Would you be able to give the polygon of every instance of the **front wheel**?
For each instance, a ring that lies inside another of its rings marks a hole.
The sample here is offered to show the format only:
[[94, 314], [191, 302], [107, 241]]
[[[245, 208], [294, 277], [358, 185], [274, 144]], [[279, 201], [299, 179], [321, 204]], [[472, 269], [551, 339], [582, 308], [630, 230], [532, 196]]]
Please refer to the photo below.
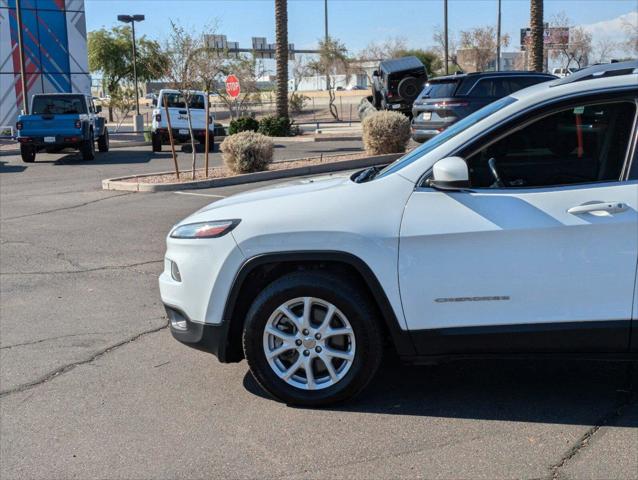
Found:
[[345, 400], [358, 394], [373, 378], [381, 362], [383, 347], [376, 310], [365, 293], [339, 276], [320, 272], [300, 272], [287, 275], [273, 282], [256, 298], [247, 315], [243, 336], [244, 353], [252, 374], [260, 385], [276, 398], [292, 405], [307, 406], [322, 406]]
[[35, 160], [36, 154], [36, 150], [34, 147], [26, 145], [20, 145], [21, 159], [22, 157], [23, 162], [28, 163], [33, 163]]

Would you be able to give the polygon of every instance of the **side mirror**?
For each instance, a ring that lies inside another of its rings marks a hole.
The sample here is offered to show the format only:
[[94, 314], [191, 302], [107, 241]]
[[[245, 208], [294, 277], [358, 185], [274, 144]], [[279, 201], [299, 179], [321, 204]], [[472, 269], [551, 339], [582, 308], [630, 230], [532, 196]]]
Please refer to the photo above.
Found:
[[374, 70], [372, 74], [374, 76], [379, 76], [379, 72], [378, 70]]
[[102, 111], [102, 106], [100, 105], [98, 105], [95, 107], [96, 113], [101, 113]]
[[436, 162], [433, 167], [433, 173], [432, 178], [428, 180], [428, 185], [436, 189], [452, 191], [466, 189], [470, 188], [469, 175], [469, 171], [465, 160], [460, 157], [457, 156], [453, 157], [446, 157]]
[[157, 99], [155, 98], [153, 98], [151, 103], [153, 103], [151, 104], [155, 107], [157, 107], [158, 103]]

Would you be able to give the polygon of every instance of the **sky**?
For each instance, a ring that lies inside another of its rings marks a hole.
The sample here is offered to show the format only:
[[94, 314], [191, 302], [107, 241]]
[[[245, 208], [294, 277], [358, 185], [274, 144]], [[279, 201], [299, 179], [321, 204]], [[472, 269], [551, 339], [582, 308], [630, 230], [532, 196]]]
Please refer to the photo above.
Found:
[[[227, 35], [229, 41], [240, 41], [240, 47], [250, 48], [252, 36], [265, 37], [274, 44], [274, 0], [85, 0], [87, 27], [89, 31], [118, 24], [116, 18], [118, 14], [145, 14], [146, 20], [136, 26], [136, 32], [161, 41], [165, 38], [170, 18], [196, 31], [207, 25], [217, 23], [217, 33]], [[329, 34], [345, 43], [351, 53], [357, 53], [372, 41], [381, 41], [390, 37], [402, 37], [411, 48], [426, 48], [433, 45], [432, 34], [435, 28], [443, 24], [443, 0], [328, 0]], [[545, 21], [560, 12], [565, 12], [576, 25], [581, 25], [594, 34], [594, 43], [597, 37], [606, 36], [620, 41], [625, 37], [620, 26], [623, 18], [638, 24], [638, 0], [545, 0]], [[300, 48], [315, 48], [319, 39], [324, 36], [324, 0], [288, 0], [288, 28], [289, 42]], [[452, 32], [496, 23], [497, 0], [449, 0], [448, 9], [449, 28]], [[520, 28], [528, 26], [529, 16], [529, 0], [502, 0], [502, 33], [509, 33], [512, 40], [509, 50], [518, 48]]]

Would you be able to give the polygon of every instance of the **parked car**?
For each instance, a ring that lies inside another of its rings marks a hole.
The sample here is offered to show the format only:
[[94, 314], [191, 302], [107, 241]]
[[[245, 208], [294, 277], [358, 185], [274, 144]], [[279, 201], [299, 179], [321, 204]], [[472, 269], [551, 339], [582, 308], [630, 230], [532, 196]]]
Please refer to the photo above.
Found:
[[561, 78], [569, 75], [579, 70], [577, 69], [579, 68], [568, 67], [570, 68], [566, 68], [562, 67], [564, 68], [556, 68], [552, 69], [552, 74]]
[[377, 110], [390, 110], [399, 111], [411, 117], [412, 104], [427, 81], [427, 73], [424, 65], [417, 57], [410, 56], [386, 60], [380, 62], [379, 69], [373, 72], [372, 96], [370, 101]]
[[170, 142], [168, 126], [168, 119], [166, 118], [165, 99], [167, 103], [170, 119], [173, 140], [177, 143], [190, 143], [190, 136], [188, 110], [190, 110], [192, 127], [194, 136], [201, 144], [205, 144], [205, 134], [207, 126], [210, 132], [209, 139], [209, 152], [214, 149], [214, 114], [210, 111], [208, 120], [206, 120], [206, 105], [208, 101], [207, 95], [201, 91], [193, 91], [188, 93], [189, 101], [189, 109], [187, 110], [183, 95], [177, 90], [163, 89], [159, 93], [157, 99], [152, 100], [154, 108], [152, 115], [151, 136], [153, 153], [161, 151], [162, 146]]
[[431, 79], [423, 89], [413, 106], [412, 136], [415, 141], [420, 142], [426, 141], [438, 134], [456, 122], [488, 104], [523, 88], [558, 78], [553, 75], [533, 72], [513, 71], [506, 72], [492, 72], [459, 74]]
[[96, 141], [100, 152], [107, 152], [109, 148], [109, 137], [105, 119], [97, 115], [103, 110], [101, 106], [95, 106], [93, 98], [87, 95], [70, 93], [57, 93], [53, 94], [37, 94], [32, 96], [30, 110], [31, 114], [19, 116], [16, 124], [17, 140], [20, 144], [21, 157], [24, 162], [30, 163], [35, 161], [37, 152], [44, 150], [52, 152], [68, 148], [76, 149], [80, 151], [84, 160], [92, 160], [95, 155], [95, 147]]
[[637, 130], [638, 60], [596, 67], [513, 93], [470, 114], [434, 138], [382, 169], [373, 167], [351, 175], [309, 180], [248, 192], [215, 202], [178, 223], [168, 234], [164, 270], [158, 282], [173, 336], [185, 344], [215, 354], [223, 363], [246, 359], [253, 376], [268, 393], [289, 404], [316, 406], [351, 398], [371, 382], [387, 347], [408, 363], [429, 363], [445, 358], [543, 355], [628, 360], [638, 358], [638, 134]]

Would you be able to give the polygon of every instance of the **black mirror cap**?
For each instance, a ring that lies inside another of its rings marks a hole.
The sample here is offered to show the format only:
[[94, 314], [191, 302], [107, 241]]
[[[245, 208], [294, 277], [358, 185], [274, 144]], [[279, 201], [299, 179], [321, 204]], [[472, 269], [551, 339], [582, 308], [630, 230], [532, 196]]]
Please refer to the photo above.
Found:
[[97, 106], [96, 107], [96, 113], [101, 113], [102, 111], [102, 107], [103, 106], [99, 105]]
[[377, 77], [379, 76], [379, 72], [378, 70], [374, 70], [372, 74], [373, 76], [377, 76]]
[[426, 185], [437, 190], [446, 191], [462, 191], [469, 190], [471, 187], [469, 180], [467, 181], [438, 181], [431, 178], [426, 181]]

